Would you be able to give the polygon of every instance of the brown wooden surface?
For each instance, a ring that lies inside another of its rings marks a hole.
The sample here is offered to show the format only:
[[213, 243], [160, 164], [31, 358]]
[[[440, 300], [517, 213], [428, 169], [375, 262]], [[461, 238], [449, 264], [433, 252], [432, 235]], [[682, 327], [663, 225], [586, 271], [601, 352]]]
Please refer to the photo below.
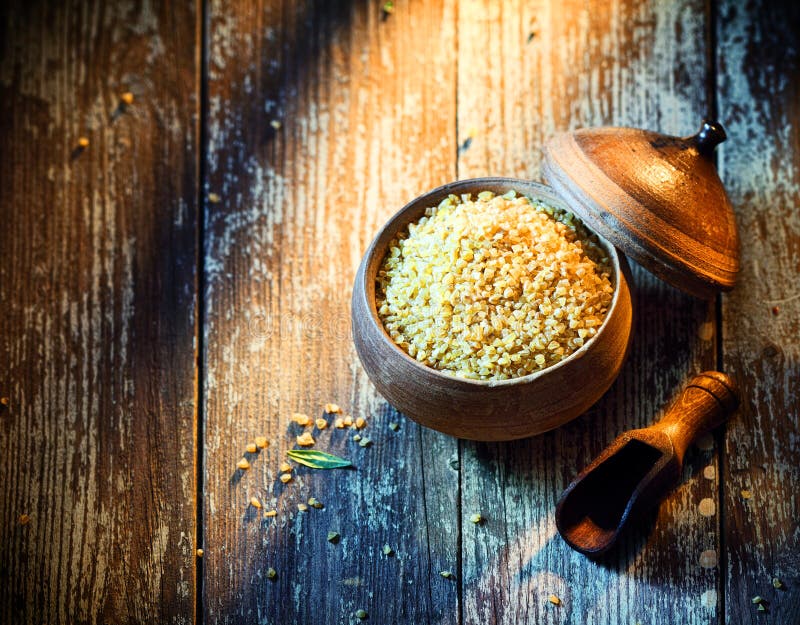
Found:
[[[205, 531], [205, 611], [208, 622], [312, 623], [352, 621], [355, 610], [365, 609], [374, 621], [458, 623], [458, 583], [438, 576], [442, 569], [458, 570], [458, 475], [446, 462], [457, 450], [457, 440], [425, 431], [403, 418], [398, 433], [387, 428], [396, 417], [371, 387], [356, 358], [350, 336], [349, 302], [353, 279], [363, 250], [398, 202], [455, 177], [455, 95], [452, 86], [455, 80], [454, 4], [420, 4], [383, 21], [378, 3], [213, 3], [210, 22], [209, 190], [222, 198], [208, 207], [206, 246], [206, 319]], [[317, 472], [300, 467], [292, 484], [278, 482], [278, 465], [300, 429], [288, 423], [293, 411], [319, 417], [326, 402], [337, 402], [349, 415], [367, 417], [373, 446], [364, 449], [352, 440], [353, 431], [330, 429], [315, 435], [318, 447], [353, 459], [356, 471]], [[248, 441], [263, 432], [273, 443], [245, 475], [235, 474], [235, 465]], [[253, 495], [279, 511], [274, 519], [257, 518], [246, 506]], [[310, 495], [325, 503], [324, 510], [297, 511]], [[342, 535], [338, 545], [326, 541], [328, 530]], [[396, 550], [392, 558], [382, 555], [384, 543]], [[278, 573], [274, 582], [265, 577], [270, 566]], [[418, 80], [422, 64], [428, 80]]]
[[[719, 109], [731, 130], [730, 141], [720, 153], [720, 171], [738, 214], [744, 252], [740, 287], [722, 300], [724, 366], [739, 377], [743, 401], [738, 417], [728, 425], [723, 458], [724, 525], [725, 621], [741, 623], [800, 623], [800, 363], [800, 132], [800, 5], [785, 7], [747, 5], [732, 1], [721, 3], [718, 22], [719, 58]], [[768, 601], [768, 614], [754, 612], [751, 598], [759, 595]], [[779, 590], [772, 587], [771, 578], [778, 577], [785, 586]], [[753, 494], [748, 500], [741, 491]]]
[[[149, 7], [102, 2], [15, 2], [0, 20], [0, 324], [0, 396], [9, 398], [9, 410], [0, 413], [0, 623], [151, 623], [191, 621], [195, 597], [194, 367], [197, 113], [196, 18], [192, 6]], [[132, 91], [136, 100], [126, 111], [119, 110], [119, 94]], [[75, 151], [80, 136], [91, 141], [85, 151]], [[23, 513], [31, 518], [26, 526], [18, 521]]]
[[[11, 401], [0, 414], [0, 623], [355, 623], [360, 608], [376, 623], [800, 623], [798, 332], [800, 111], [797, 9], [728, 2], [396, 1], [392, 15], [383, 15], [380, 2], [219, 1], [206, 3], [18, 3], [0, 8], [0, 392]], [[719, 153], [720, 172], [736, 209], [742, 241], [742, 272], [738, 288], [715, 304], [692, 299], [635, 267], [635, 334], [629, 361], [607, 395], [584, 416], [550, 434], [507, 444], [464, 443], [418, 426], [392, 410], [373, 389], [356, 359], [349, 328], [350, 290], [360, 256], [381, 224], [409, 199], [444, 182], [476, 176], [540, 177], [541, 145], [556, 132], [584, 126], [631, 125], [687, 136], [716, 108], [730, 138]], [[556, 534], [552, 511], [557, 497], [577, 472], [622, 431], [651, 424], [692, 374], [721, 366], [739, 381], [744, 405], [725, 430], [704, 441], [687, 455], [683, 482], [659, 509], [599, 563], [569, 549]], [[371, 448], [356, 445], [351, 430], [314, 431], [318, 447], [353, 459], [356, 470], [296, 470], [293, 483], [280, 483], [278, 466], [299, 428], [288, 421], [293, 411], [319, 417], [326, 401], [367, 419]], [[272, 443], [266, 451], [245, 455], [245, 444], [263, 433]], [[130, 89], [137, 97], [131, 108], [117, 112], [119, 94]], [[762, 614], [750, 600], [756, 593], [770, 601]], [[296, 510], [311, 495], [326, 507]], [[198, 520], [203, 559], [193, 558]], [[85, 152], [72, 153], [82, 134], [91, 140]], [[249, 471], [235, 470], [242, 454], [251, 458]], [[337, 545], [325, 540], [331, 529], [342, 534]], [[264, 505], [260, 512], [247, 505], [253, 495]]]

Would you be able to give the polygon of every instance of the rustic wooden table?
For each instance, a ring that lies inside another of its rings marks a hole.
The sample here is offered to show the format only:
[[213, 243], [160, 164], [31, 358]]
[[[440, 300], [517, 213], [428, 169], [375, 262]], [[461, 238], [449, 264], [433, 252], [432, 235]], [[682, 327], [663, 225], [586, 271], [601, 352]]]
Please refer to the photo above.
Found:
[[[9, 400], [0, 413], [0, 623], [355, 623], [362, 608], [373, 623], [421, 624], [548, 623], [800, 623], [800, 363], [800, 10], [765, 1], [396, 1], [390, 14], [377, 2], [44, 2], [16, 0], [0, 8], [0, 393]], [[410, 198], [445, 181], [487, 174], [539, 178], [542, 143], [556, 131], [594, 125], [633, 125], [676, 134], [692, 134], [706, 113], [725, 123], [730, 139], [717, 150], [719, 170], [738, 213], [743, 267], [737, 290], [711, 303], [694, 300], [633, 267], [638, 300], [633, 350], [619, 380], [588, 414], [549, 434], [509, 444], [466, 443], [422, 428], [398, 414], [375, 393], [359, 365], [349, 335], [349, 296], [358, 259], [381, 223]], [[731, 422], [691, 452], [681, 487], [607, 559], [595, 563], [570, 550], [554, 531], [554, 501], [576, 472], [622, 430], [651, 423], [692, 373], [718, 367], [739, 379], [744, 403]], [[317, 417], [330, 400], [366, 420], [372, 447], [360, 448], [345, 429], [316, 433], [318, 447], [353, 459], [356, 470], [316, 471], [299, 467], [284, 485], [278, 468], [299, 429], [288, 422], [295, 410]], [[272, 442], [243, 472], [235, 470], [247, 444], [260, 434]], [[324, 503], [324, 509], [297, 510], [311, 495]]]

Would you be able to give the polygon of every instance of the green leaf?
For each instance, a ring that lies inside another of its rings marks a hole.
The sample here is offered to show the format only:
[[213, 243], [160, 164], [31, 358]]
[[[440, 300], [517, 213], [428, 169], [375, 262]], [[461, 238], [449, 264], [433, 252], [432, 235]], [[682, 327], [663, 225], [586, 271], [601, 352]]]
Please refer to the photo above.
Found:
[[314, 469], [328, 469], [348, 467], [352, 466], [351, 462], [343, 458], [321, 451], [305, 449], [294, 449], [288, 451], [287, 455], [296, 462]]

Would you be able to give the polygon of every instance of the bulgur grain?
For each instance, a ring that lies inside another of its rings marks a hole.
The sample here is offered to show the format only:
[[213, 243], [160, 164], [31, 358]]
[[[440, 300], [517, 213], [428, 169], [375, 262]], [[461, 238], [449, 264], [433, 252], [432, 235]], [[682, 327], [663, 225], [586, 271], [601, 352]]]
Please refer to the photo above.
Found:
[[281, 472], [285, 472], [283, 473], [289, 472], [293, 469], [292, 465], [285, 461], [280, 464], [279, 468]]
[[241, 458], [237, 463], [237, 467], [242, 470], [246, 470], [250, 468], [250, 464], [248, 460], [245, 458]]
[[392, 241], [378, 273], [377, 309], [385, 327], [394, 342], [419, 362], [452, 375], [474, 379], [507, 379], [530, 374], [563, 360], [595, 335], [602, 324], [613, 297], [610, 262], [598, 241], [572, 214], [511, 192], [501, 197], [484, 190], [473, 201], [472, 196], [449, 196]]
[[299, 446], [312, 446], [316, 443], [312, 436], [309, 432], [306, 432], [296, 437], [296, 441]]
[[302, 426], [306, 426], [311, 423], [311, 419], [306, 414], [300, 413], [292, 413], [291, 420], [295, 423]]
[[328, 422], [323, 418], [317, 418], [315, 422], [317, 428], [320, 430], [327, 428], [328, 424]]
[[246, 447], [246, 451], [249, 453], [256, 453], [258, 448], [256, 444], [254, 443], [248, 443]]
[[268, 446], [269, 442], [266, 437], [260, 436], [259, 437], [255, 437], [255, 444], [260, 448], [265, 448]]

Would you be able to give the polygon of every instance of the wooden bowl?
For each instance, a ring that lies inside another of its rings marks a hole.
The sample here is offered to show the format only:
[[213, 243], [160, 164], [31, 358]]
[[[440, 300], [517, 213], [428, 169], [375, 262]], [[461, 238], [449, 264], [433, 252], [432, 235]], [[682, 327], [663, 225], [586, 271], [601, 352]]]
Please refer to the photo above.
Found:
[[408, 355], [392, 341], [379, 318], [376, 307], [376, 277], [390, 243], [396, 234], [421, 217], [427, 207], [435, 206], [449, 194], [477, 193], [486, 189], [500, 195], [512, 190], [566, 210], [571, 210], [549, 187], [528, 181], [510, 178], [478, 178], [450, 183], [419, 196], [396, 213], [381, 230], [368, 248], [356, 275], [352, 300], [352, 327], [355, 347], [366, 372], [381, 394], [397, 409], [422, 425], [461, 438], [486, 441], [511, 440], [530, 436], [550, 430], [582, 414], [603, 395], [618, 375], [626, 355], [631, 335], [632, 311], [628, 266], [624, 258], [605, 239], [599, 238], [612, 264], [615, 292], [604, 322], [597, 334], [569, 357], [550, 367], [526, 376], [507, 380], [489, 381], [458, 378], [422, 364]]

